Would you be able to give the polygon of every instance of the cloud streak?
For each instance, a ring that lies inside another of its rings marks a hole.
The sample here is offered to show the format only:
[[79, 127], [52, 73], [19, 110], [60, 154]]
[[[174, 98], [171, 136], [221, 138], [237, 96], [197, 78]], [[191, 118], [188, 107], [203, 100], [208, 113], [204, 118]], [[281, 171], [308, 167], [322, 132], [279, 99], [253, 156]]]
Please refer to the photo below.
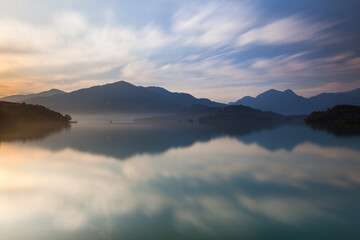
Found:
[[175, 14], [173, 28], [174, 33], [187, 45], [205, 46], [213, 46], [217, 47], [232, 44], [238, 35], [254, 24], [255, 14], [249, 5], [243, 4], [233, 5], [235, 4], [226, 4], [216, 3], [212, 3], [204, 6], [202, 5], [191, 8], [187, 7], [180, 10]]
[[292, 44], [304, 42], [315, 43], [327, 43], [335, 41], [335, 37], [330, 35], [327, 31], [336, 24], [332, 23], [312, 23], [304, 20], [298, 16], [292, 16], [277, 20], [269, 24], [262, 27], [255, 28], [245, 33], [238, 38], [238, 45], [242, 46], [250, 44], [267, 45], [267, 44], [271, 45]]

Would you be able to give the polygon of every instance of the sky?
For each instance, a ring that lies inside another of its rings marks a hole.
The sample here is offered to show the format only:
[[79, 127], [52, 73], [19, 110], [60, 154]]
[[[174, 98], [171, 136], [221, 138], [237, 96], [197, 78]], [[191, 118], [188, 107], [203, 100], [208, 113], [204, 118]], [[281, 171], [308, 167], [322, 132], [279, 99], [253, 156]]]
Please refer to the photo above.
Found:
[[197, 97], [203, 97], [222, 102], [234, 101], [247, 95], [255, 96], [271, 88], [281, 90], [291, 89], [301, 96], [312, 96], [322, 92], [339, 92], [360, 88], [360, 0], [218, 0], [213, 1], [181, 0], [71, 0], [0, 0], [0, 96], [38, 92], [56, 88], [67, 91], [124, 80], [136, 85], [147, 86], [160, 86], [172, 91], [189, 93]]

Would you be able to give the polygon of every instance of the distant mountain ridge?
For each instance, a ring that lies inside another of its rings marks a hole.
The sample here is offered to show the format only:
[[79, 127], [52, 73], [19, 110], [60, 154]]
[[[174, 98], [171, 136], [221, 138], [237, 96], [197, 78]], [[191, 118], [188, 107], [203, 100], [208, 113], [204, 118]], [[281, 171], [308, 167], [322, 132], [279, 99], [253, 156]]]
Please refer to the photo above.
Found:
[[264, 111], [271, 111], [279, 114], [288, 115], [299, 115], [310, 114], [311, 112], [318, 111], [326, 110], [327, 108], [331, 108], [337, 105], [360, 105], [360, 88], [352, 91], [339, 93], [324, 93], [317, 95], [313, 97], [307, 98], [295, 94], [292, 90], [288, 89], [282, 92], [277, 90], [271, 89], [265, 92], [260, 94], [256, 97], [247, 96], [233, 103], [230, 103], [230, 105], [242, 105], [257, 109]]
[[199, 104], [211, 107], [218, 107], [225, 106], [225, 104], [214, 102], [207, 99], [198, 99], [189, 94], [184, 93], [170, 92], [164, 88], [156, 87], [146, 87], [136, 86], [124, 81], [120, 81], [114, 83], [82, 89], [68, 93], [44, 97], [45, 96], [39, 96], [28, 99], [26, 99], [26, 103], [37, 104], [42, 105], [60, 112], [73, 113], [154, 113], [163, 113], [174, 112], [191, 107], [192, 105]]
[[19, 102], [23, 102], [31, 98], [38, 97], [46, 97], [61, 94], [65, 94], [66, 92], [56, 89], [52, 89], [50, 90], [38, 93], [25, 95], [14, 95], [1, 98], [0, 99], [1, 101], [14, 102], [14, 103]]
[[[93, 114], [104, 113], [172, 113], [186, 110], [190, 108], [197, 110], [204, 108], [224, 107], [226, 104], [216, 102], [203, 98], [196, 98], [190, 94], [184, 93], [171, 92], [161, 87], [148, 87], [136, 86], [124, 81], [120, 81], [114, 83], [82, 89], [68, 93], [55, 89], [35, 94], [10, 96], [2, 98], [0, 100], [11, 102], [23, 102], [41, 105], [60, 112], [69, 113], [89, 113]], [[315, 111], [322, 111], [337, 105], [356, 105], [360, 106], [360, 88], [352, 91], [339, 93], [324, 93], [308, 98], [303, 97], [298, 95], [289, 89], [282, 91], [271, 89], [254, 97], [247, 96], [234, 103], [229, 103], [229, 105], [242, 105], [264, 111], [271, 111], [278, 114], [287, 115], [307, 115]]]

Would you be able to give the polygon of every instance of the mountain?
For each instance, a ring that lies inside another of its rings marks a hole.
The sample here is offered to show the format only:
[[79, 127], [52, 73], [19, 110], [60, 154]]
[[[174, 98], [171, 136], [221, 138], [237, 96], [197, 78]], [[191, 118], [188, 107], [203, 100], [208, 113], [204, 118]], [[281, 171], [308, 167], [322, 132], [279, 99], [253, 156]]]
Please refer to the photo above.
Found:
[[360, 88], [349, 92], [335, 93], [323, 93], [313, 97], [307, 98], [300, 96], [296, 95], [293, 91], [289, 89], [282, 92], [272, 89], [265, 92], [261, 94], [254, 98], [247, 96], [241, 99], [234, 103], [229, 103], [232, 105], [243, 105], [258, 109], [265, 111], [273, 111], [273, 112], [285, 115], [300, 115], [309, 114], [314, 111], [318, 111], [325, 110], [334, 106], [343, 104], [354, 105], [360, 105]]
[[316, 104], [317, 108], [316, 110], [327, 110], [327, 108], [331, 108], [337, 105], [360, 105], [360, 88], [352, 91], [339, 93], [323, 93], [313, 97], [310, 97], [309, 100], [314, 104]]
[[306, 114], [312, 110], [310, 104], [306, 98], [296, 95], [293, 91], [289, 89], [283, 92], [272, 89], [259, 95], [255, 98], [247, 96], [240, 100], [239, 100], [234, 104], [239, 105], [243, 105], [247, 106], [264, 111], [273, 111], [273, 112], [285, 115]]
[[24, 95], [14, 95], [1, 98], [0, 99], [1, 101], [14, 102], [23, 102], [31, 98], [38, 97], [46, 97], [61, 94], [65, 94], [66, 92], [56, 89], [50, 89], [52, 90], [42, 92], [40, 93]]
[[74, 113], [156, 113], [175, 112], [189, 107], [195, 104], [200, 104], [211, 107], [226, 106], [224, 104], [213, 102], [207, 99], [198, 99], [189, 94], [183, 93], [170, 92], [163, 88], [157, 87], [146, 87], [136, 86], [124, 81], [78, 90], [73, 92], [45, 97], [34, 97], [26, 100], [27, 103], [43, 105], [50, 108], [61, 112]]

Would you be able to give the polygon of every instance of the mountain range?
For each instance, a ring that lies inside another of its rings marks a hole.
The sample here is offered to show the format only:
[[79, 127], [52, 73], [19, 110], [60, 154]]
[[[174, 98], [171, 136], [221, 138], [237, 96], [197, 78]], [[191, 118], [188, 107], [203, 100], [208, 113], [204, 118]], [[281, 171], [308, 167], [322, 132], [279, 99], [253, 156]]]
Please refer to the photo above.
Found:
[[176, 112], [190, 107], [195, 104], [199, 104], [211, 107], [218, 107], [225, 106], [225, 104], [214, 102], [207, 99], [198, 99], [189, 94], [184, 93], [170, 92], [163, 88], [157, 87], [146, 87], [136, 86], [124, 81], [82, 89], [68, 93], [62, 93], [49, 96], [44, 96], [36, 95], [21, 101], [31, 104], [38, 104], [60, 112], [69, 113], [163, 113]]
[[[161, 87], [148, 87], [136, 86], [124, 81], [120, 81], [114, 83], [82, 89], [68, 93], [55, 89], [36, 94], [22, 95], [17, 95], [5, 97], [0, 100], [11, 102], [25, 102], [31, 104], [38, 104], [63, 113], [91, 113], [95, 114], [100, 113], [175, 113], [190, 108], [215, 107], [225, 107], [226, 104], [216, 102], [203, 98], [200, 99], [186, 93], [171, 92]], [[340, 104], [355, 105], [360, 105], [360, 88], [352, 91], [339, 93], [324, 93], [308, 98], [303, 97], [298, 95], [291, 90], [280, 91], [272, 89], [260, 94], [256, 97], [247, 96], [228, 105], [242, 105], [257, 109], [264, 111], [271, 111], [278, 114], [287, 115], [307, 115], [314, 111], [322, 111]]]
[[42, 92], [40, 93], [24, 95], [15, 95], [4, 97], [0, 99], [1, 101], [14, 102], [23, 102], [29, 99], [37, 97], [47, 97], [60, 94], [65, 94], [66, 92], [56, 89], [50, 89], [52, 90]]
[[352, 91], [347, 92], [335, 93], [324, 93], [308, 98], [303, 97], [299, 96], [289, 89], [282, 92], [272, 89], [260, 94], [256, 98], [247, 96], [233, 103], [230, 103], [230, 105], [242, 105], [257, 109], [264, 111], [271, 111], [279, 114], [288, 115], [306, 115], [312, 112], [317, 111], [322, 111], [335, 106], [344, 104], [349, 105], [360, 105], [360, 88]]

